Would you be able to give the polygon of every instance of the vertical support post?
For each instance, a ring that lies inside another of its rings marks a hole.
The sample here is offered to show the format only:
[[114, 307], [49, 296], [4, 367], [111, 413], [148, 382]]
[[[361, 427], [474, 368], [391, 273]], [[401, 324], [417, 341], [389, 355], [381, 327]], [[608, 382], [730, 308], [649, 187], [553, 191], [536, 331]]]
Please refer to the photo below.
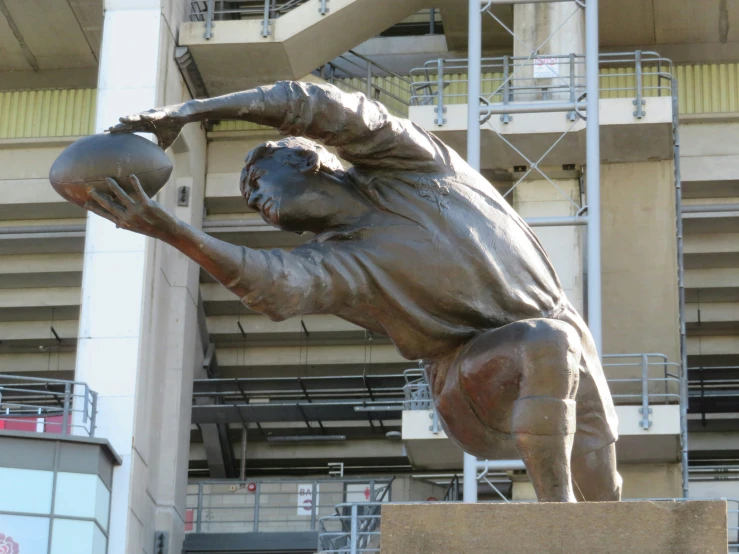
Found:
[[262, 485], [261, 481], [257, 481], [257, 489], [254, 494], [254, 532], [259, 531], [259, 504], [261, 500], [262, 496], [261, 494], [262, 490]]
[[444, 60], [440, 57], [437, 61], [437, 106], [435, 110], [437, 114], [436, 121], [437, 126], [443, 126], [446, 122], [444, 115], [445, 109], [443, 100], [444, 82]]
[[651, 412], [649, 405], [649, 371], [648, 354], [641, 354], [641, 361], [642, 383], [642, 405], [640, 412], [642, 416], [641, 427], [645, 430], [649, 430], [652, 424], [649, 417]]
[[600, 193], [600, 146], [599, 123], [599, 37], [598, 0], [586, 0], [586, 88], [587, 100], [586, 151], [588, 222], [587, 230], [588, 280], [588, 323], [598, 354], [602, 357], [602, 294], [601, 271], [601, 216]]
[[311, 531], [316, 531], [316, 522], [317, 516], [316, 518], [318, 508], [316, 504], [316, 501], [318, 497], [317, 492], [317, 484], [314, 480], [312, 483], [312, 494], [311, 499], [312, 497], [311, 508], [311, 528], [310, 526]]
[[253, 526], [253, 532], [258, 532], [260, 511], [261, 489], [261, 482], [257, 482], [256, 486], [255, 497], [254, 519]]
[[482, 53], [481, 36], [482, 18], [480, 0], [469, 0], [468, 49], [468, 117], [467, 140], [467, 163], [476, 171], [480, 171], [480, 106], [481, 84], [481, 61]]
[[463, 468], [463, 499], [464, 503], [477, 503], [477, 457], [467, 453], [464, 453]]
[[[83, 399], [83, 408], [82, 419], [83, 427], [88, 421], [88, 416], [89, 418], [88, 412], [90, 403], [89, 392], [90, 394], [89, 388], [86, 384], [82, 385]], [[73, 385], [75, 392], [75, 398], [77, 398], [76, 391], [77, 385]]]
[[263, 22], [262, 37], [267, 38], [270, 34], [269, 28], [270, 20], [270, 0], [264, 0], [264, 17]]
[[62, 431], [62, 435], [67, 435], [69, 431], [70, 406], [71, 390], [71, 384], [67, 381], [64, 388], [63, 412]]
[[[503, 77], [504, 81], [503, 86], [503, 104], [508, 105], [511, 99], [510, 86], [510, 57], [506, 55], [503, 59]], [[511, 114], [502, 114], [500, 117], [501, 123], [508, 124], [512, 119]]]
[[677, 250], [678, 260], [678, 278], [680, 333], [681, 357], [680, 388], [680, 418], [681, 440], [681, 462], [683, 493], [683, 497], [687, 498], [689, 494], [688, 441], [687, 417], [688, 403], [688, 376], [687, 353], [685, 311], [684, 276], [683, 241], [682, 202], [679, 126], [679, 104], [677, 79], [673, 76], [671, 80], [674, 156], [676, 215]]
[[642, 119], [646, 115], [643, 106], [645, 105], [645, 101], [643, 98], [643, 79], [642, 56], [641, 50], [637, 50], [635, 53], [635, 87], [636, 89], [635, 94], [636, 98], [633, 102], [635, 109], [633, 116], [638, 119]]
[[367, 60], [366, 85], [366, 95], [368, 99], [372, 99], [372, 64]]
[[212, 32], [214, 16], [215, 6], [215, 0], [208, 0], [207, 5], [205, 26], [206, 26], [204, 39], [209, 40], [213, 36]]
[[357, 554], [358, 532], [358, 508], [357, 504], [351, 504], [351, 514], [350, 537], [350, 550], [351, 554]]
[[435, 16], [436, 12], [435, 8], [431, 8], [430, 11], [429, 30], [429, 34], [434, 36], [435, 32]]
[[[569, 96], [570, 102], [574, 105], [577, 99], [576, 86], [576, 71], [575, 54], [570, 52], [569, 59]], [[572, 111], [567, 114], [568, 120], [573, 121], [577, 118], [576, 111]]]
[[242, 435], [240, 467], [240, 472], [239, 476], [243, 486], [246, 476], [246, 469], [247, 447], [247, 443], [248, 437], [246, 424], [243, 425], [242, 431]]
[[430, 415], [432, 420], [432, 424], [429, 429], [434, 435], [439, 434], [440, 430], [440, 424], [439, 420], [438, 413], [432, 402], [431, 407], [432, 411]]
[[91, 400], [90, 411], [90, 425], [89, 436], [94, 438], [95, 434], [96, 423], [97, 411], [97, 406], [98, 396], [97, 392], [90, 391]]
[[199, 481], [198, 486], [198, 496], [197, 507], [196, 514], [197, 512], [196, 532], [201, 534], [202, 530], [202, 525], [203, 491], [203, 483]]
[[[468, 45], [468, 100], [467, 145], [467, 163], [476, 171], [480, 171], [480, 97], [481, 93], [482, 17], [480, 0], [469, 0]], [[463, 469], [464, 475], [464, 503], [477, 503], [477, 457], [465, 452]]]

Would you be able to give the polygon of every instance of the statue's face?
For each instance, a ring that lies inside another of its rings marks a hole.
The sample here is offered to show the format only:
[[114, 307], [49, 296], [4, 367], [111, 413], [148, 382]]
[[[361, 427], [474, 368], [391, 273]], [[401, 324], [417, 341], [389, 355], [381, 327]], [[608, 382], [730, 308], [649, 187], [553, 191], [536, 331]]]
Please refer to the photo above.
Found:
[[327, 222], [334, 220], [341, 211], [342, 202], [351, 202], [352, 193], [348, 185], [339, 178], [323, 172], [302, 172], [297, 168], [273, 159], [264, 159], [256, 162], [255, 166], [256, 178], [252, 179], [244, 195], [248, 205], [260, 214], [265, 222], [286, 231], [297, 232], [320, 232], [324, 230]]

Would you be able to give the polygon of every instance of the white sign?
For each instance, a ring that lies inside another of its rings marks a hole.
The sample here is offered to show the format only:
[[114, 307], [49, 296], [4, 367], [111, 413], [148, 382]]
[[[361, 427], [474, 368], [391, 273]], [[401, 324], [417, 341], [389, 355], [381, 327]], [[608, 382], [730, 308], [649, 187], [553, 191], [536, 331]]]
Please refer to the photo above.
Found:
[[533, 78], [555, 78], [559, 76], [559, 64], [557, 58], [535, 58], [534, 63]]
[[297, 515], [310, 517], [312, 512], [313, 505], [319, 506], [319, 485], [315, 484], [315, 500], [313, 497], [313, 484], [298, 484], [297, 507]]

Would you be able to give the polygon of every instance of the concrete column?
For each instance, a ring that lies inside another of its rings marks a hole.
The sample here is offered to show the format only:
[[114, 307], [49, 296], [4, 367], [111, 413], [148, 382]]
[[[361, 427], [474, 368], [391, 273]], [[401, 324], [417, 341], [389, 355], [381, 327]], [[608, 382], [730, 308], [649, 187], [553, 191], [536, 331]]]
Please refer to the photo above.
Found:
[[[193, 369], [202, 355], [197, 346], [197, 305], [198, 267], [169, 246], [114, 227], [107, 221], [90, 213], [87, 223], [78, 349], [75, 378], [86, 383], [99, 394], [96, 436], [109, 440], [124, 462], [114, 473], [108, 554], [153, 553], [155, 530], [170, 533], [170, 552], [180, 552], [184, 534], [185, 504]], [[173, 11], [158, 0], [106, 0], [98, 90], [96, 131], [102, 131], [118, 121], [118, 117], [157, 106], [184, 101], [187, 93], [173, 60], [174, 43], [169, 28], [176, 30], [177, 24], [163, 20]], [[203, 131], [192, 125], [168, 153], [175, 166], [172, 179], [156, 198], [179, 217], [197, 225], [202, 216], [205, 146]], [[192, 192], [189, 206], [177, 208], [176, 196], [177, 186], [189, 186]]]
[[[135, 420], [143, 414], [137, 413], [137, 394], [145, 387], [144, 370], [141, 365], [144, 316], [143, 293], [145, 288], [147, 241], [145, 237], [121, 230], [102, 218], [89, 213], [87, 223], [78, 347], [75, 379], [86, 383], [99, 393], [98, 414], [96, 435], [108, 439], [124, 463], [114, 471], [108, 554], [141, 553], [141, 546], [131, 544], [129, 537], [138, 533], [152, 515], [134, 505], [145, 497], [145, 481], [135, 478], [147, 464], [134, 439]], [[99, 71], [96, 130], [100, 132], [115, 123], [121, 115], [148, 109], [155, 104], [160, 40], [160, 0], [140, 0], [134, 3], [138, 9], [129, 9], [124, 1], [107, 0]]]
[[[536, 227], [534, 231], [546, 250], [554, 266], [566, 295], [575, 308], [582, 314], [583, 310], [583, 240], [584, 226], [564, 226], [562, 227]], [[522, 182], [514, 191], [513, 206], [523, 218], [528, 218], [576, 215], [577, 208], [563, 196], [548, 182], [544, 180]], [[574, 179], [554, 181], [566, 195], [579, 204], [580, 190], [579, 181]]]
[[[568, 56], [572, 53], [580, 55], [584, 54], [585, 38], [584, 10], [578, 8], [576, 2], [555, 2], [551, 3], [514, 4], [514, 56], [527, 58], [535, 49], [540, 58], [545, 58], [549, 55]], [[569, 81], [570, 67], [568, 60], [560, 60], [551, 67], [561, 79], [555, 77], [534, 79], [534, 59], [516, 73], [515, 86], [532, 86], [542, 87], [562, 85]], [[516, 100], [529, 101], [545, 99], [567, 100], [570, 94], [562, 91], [558, 92], [554, 91], [543, 94], [523, 93], [516, 93]], [[575, 67], [575, 76], [581, 78], [584, 74], [584, 58]], [[584, 81], [578, 83], [584, 87]], [[551, 34], [552, 38], [545, 42]]]

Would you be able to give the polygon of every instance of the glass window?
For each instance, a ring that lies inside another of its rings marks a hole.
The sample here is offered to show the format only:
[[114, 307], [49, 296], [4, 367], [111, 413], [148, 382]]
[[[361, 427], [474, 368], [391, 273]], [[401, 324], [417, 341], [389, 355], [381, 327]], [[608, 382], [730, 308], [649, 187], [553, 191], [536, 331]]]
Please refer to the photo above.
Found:
[[17, 516], [0, 514], [0, 552], [7, 552], [11, 554], [40, 553], [46, 553], [48, 548], [49, 528], [50, 520], [46, 517]]
[[57, 474], [56, 491], [54, 506], [54, 514], [59, 515], [91, 518], [95, 517], [96, 503], [96, 492], [98, 477], [95, 475], [60, 472]]
[[61, 519], [58, 518], [53, 521], [51, 548], [50, 554], [93, 554], [94, 539], [96, 526], [94, 522], [90, 521], [85, 521]]
[[95, 517], [101, 527], [107, 530], [109, 515], [111, 493], [100, 478], [97, 476], [97, 489], [96, 496]]
[[21, 512], [37, 514], [50, 514], [53, 480], [53, 472], [47, 471], [10, 468], [2, 467], [0, 471], [0, 511], [11, 512]]
[[93, 539], [93, 543], [92, 554], [106, 554], [107, 540], [103, 533], [99, 527], [95, 526]]

